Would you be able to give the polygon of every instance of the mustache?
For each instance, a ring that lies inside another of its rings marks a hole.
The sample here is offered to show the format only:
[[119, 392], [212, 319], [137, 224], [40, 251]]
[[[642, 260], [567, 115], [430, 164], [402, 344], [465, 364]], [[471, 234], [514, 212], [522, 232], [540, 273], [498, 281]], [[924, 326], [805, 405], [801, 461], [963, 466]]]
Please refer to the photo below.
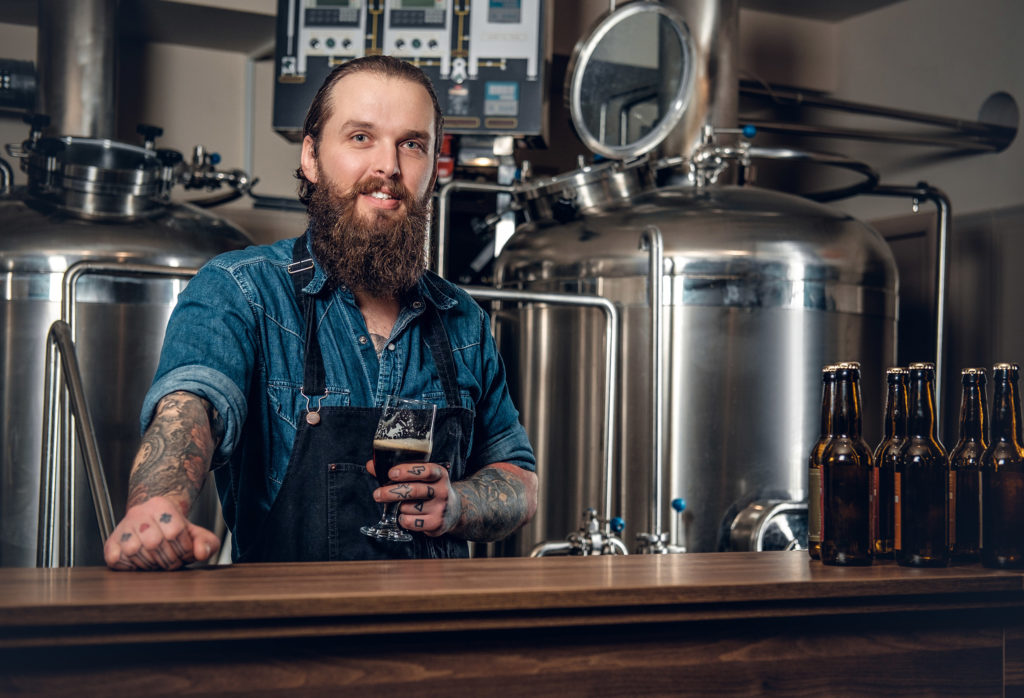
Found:
[[353, 187], [351, 193], [355, 195], [368, 195], [378, 191], [386, 190], [392, 198], [407, 204], [411, 201], [411, 195], [408, 189], [401, 181], [395, 180], [386, 180], [381, 177], [368, 177], [356, 183]]

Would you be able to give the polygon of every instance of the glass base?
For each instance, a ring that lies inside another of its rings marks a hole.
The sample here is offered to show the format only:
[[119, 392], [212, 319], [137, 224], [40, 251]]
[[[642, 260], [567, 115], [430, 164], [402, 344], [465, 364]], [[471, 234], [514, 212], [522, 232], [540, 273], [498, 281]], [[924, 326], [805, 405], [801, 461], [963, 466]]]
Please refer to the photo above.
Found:
[[408, 542], [413, 540], [412, 535], [403, 529], [396, 526], [389, 526], [381, 522], [373, 526], [364, 526], [360, 529], [363, 534], [376, 539], [394, 542]]

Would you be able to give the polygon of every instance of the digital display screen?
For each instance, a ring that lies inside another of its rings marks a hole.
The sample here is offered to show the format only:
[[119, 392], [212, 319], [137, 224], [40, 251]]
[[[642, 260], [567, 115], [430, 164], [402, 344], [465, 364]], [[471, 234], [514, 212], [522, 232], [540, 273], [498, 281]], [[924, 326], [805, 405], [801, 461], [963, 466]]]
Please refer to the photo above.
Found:
[[402, 9], [416, 9], [420, 8], [433, 9], [445, 9], [445, 0], [399, 0], [397, 6]]
[[307, 7], [340, 7], [345, 8], [354, 7], [358, 8], [360, 6], [361, 0], [308, 0]]
[[522, 0], [489, 0], [488, 11], [488, 20], [490, 23], [509, 24], [521, 22]]

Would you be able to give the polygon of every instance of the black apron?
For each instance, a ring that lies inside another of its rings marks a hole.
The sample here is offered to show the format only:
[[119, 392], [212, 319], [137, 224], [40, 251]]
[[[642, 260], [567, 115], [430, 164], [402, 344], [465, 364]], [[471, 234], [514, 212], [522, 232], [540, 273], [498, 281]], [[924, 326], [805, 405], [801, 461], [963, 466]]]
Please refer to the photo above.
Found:
[[[303, 561], [437, 557], [468, 557], [468, 543], [448, 535], [434, 539], [415, 532], [411, 543], [378, 541], [361, 533], [360, 526], [376, 524], [384, 509], [371, 498], [378, 481], [364, 467], [372, 455], [372, 443], [382, 409], [373, 407], [319, 407], [319, 397], [326, 394], [324, 365], [317, 334], [315, 298], [301, 291], [313, 277], [313, 266], [306, 247], [304, 235], [293, 246], [293, 263], [289, 268], [298, 304], [304, 315], [305, 339], [303, 394], [309, 398], [309, 409], [303, 411], [283, 483], [254, 543], [241, 553], [238, 562], [275, 561]], [[446, 406], [437, 409], [431, 461], [450, 463], [450, 476], [453, 481], [464, 478], [474, 412], [461, 405], [452, 348], [435, 305], [426, 302], [424, 333], [444, 391]], [[313, 425], [305, 417], [312, 412], [320, 417]]]

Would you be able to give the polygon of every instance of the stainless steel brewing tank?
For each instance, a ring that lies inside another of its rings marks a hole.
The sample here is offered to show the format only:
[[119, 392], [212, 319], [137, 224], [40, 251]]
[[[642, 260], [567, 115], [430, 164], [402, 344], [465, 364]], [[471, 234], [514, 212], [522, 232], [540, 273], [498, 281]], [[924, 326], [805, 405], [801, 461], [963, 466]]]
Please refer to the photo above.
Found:
[[[199, 267], [215, 254], [250, 244], [246, 235], [234, 225], [190, 205], [162, 203], [144, 215], [103, 222], [86, 220], [18, 191], [0, 199], [0, 268], [3, 278], [0, 308], [0, 566], [35, 566], [39, 492], [45, 340], [51, 322], [60, 318], [63, 271], [79, 260], [140, 263], [188, 268]], [[167, 320], [185, 280], [113, 274], [85, 274], [77, 283], [76, 346], [116, 517], [124, 513], [128, 475], [139, 441], [139, 414], [143, 397], [155, 372]], [[74, 564], [103, 564], [102, 547], [80, 456], [77, 461], [74, 521]], [[215, 487], [207, 486], [193, 517], [210, 525], [216, 512]]]
[[[562, 225], [549, 220], [522, 225], [503, 249], [495, 270], [498, 284], [527, 290], [598, 294], [621, 306], [621, 364], [617, 406], [615, 510], [601, 515], [625, 518], [624, 540], [632, 546], [635, 534], [652, 532], [652, 375], [651, 318], [648, 300], [649, 254], [638, 246], [643, 229], [654, 225], [663, 235], [665, 264], [662, 295], [664, 402], [662, 531], [692, 552], [725, 549], [734, 515], [755, 499], [806, 500], [808, 452], [819, 428], [821, 365], [840, 360], [860, 360], [863, 370], [864, 430], [870, 442], [879, 437], [882, 371], [895, 361], [898, 280], [893, 254], [881, 236], [869, 226], [835, 210], [798, 197], [750, 187], [666, 188], [587, 210], [576, 220]], [[513, 392], [537, 454], [541, 491], [538, 515], [504, 552], [524, 555], [539, 540], [560, 540], [578, 527], [586, 507], [602, 508], [603, 317], [596, 310], [546, 306], [501, 309], [496, 322]], [[685, 519], [678, 522], [669, 501], [686, 499]]]

